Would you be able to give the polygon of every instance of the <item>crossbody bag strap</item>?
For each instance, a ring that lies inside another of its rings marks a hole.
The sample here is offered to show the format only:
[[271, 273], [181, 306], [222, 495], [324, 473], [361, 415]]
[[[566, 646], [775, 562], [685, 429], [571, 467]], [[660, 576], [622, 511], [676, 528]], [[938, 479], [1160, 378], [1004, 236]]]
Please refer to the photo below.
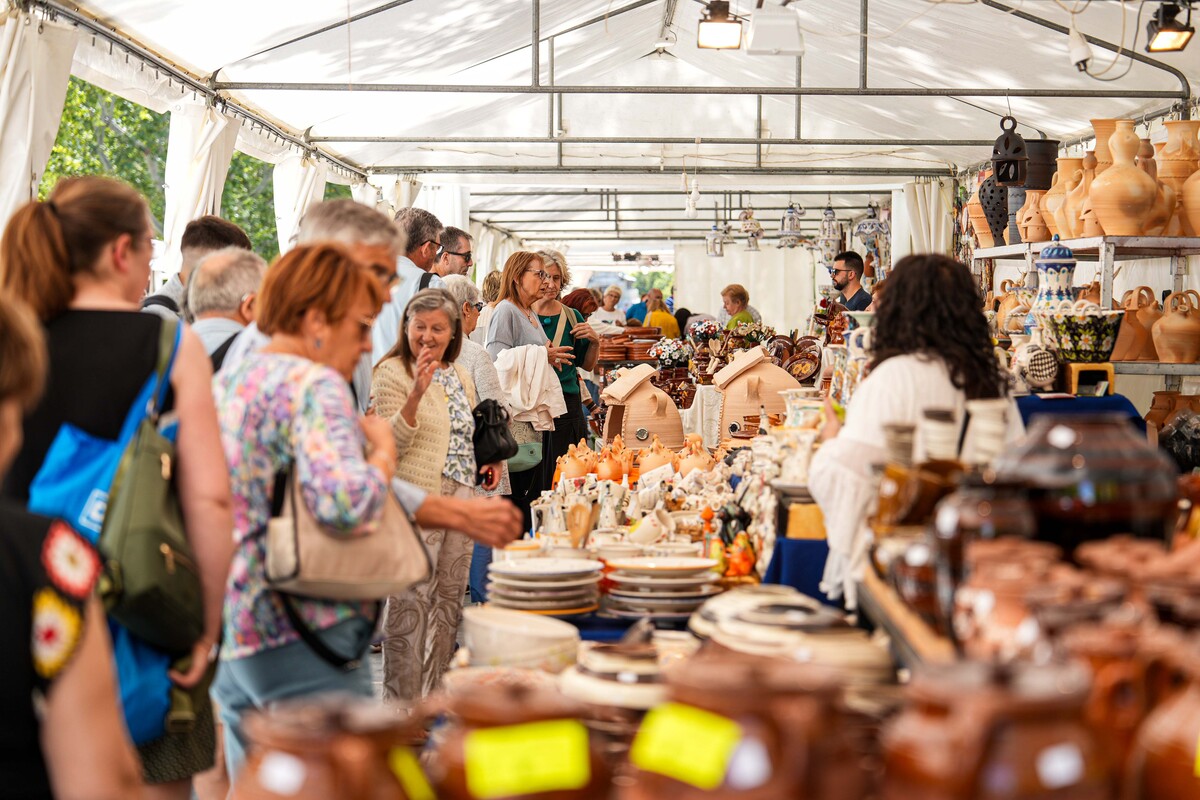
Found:
[[151, 419], [156, 422], [165, 402], [166, 396], [170, 383], [170, 378], [177, 355], [182, 334], [182, 324], [177, 320], [170, 320], [164, 319], [161, 326], [156, 371], [157, 378], [151, 406], [148, 413]]
[[562, 338], [565, 331], [566, 319], [566, 308], [565, 306], [560, 309], [557, 325], [552, 342], [554, 346], [562, 346]]

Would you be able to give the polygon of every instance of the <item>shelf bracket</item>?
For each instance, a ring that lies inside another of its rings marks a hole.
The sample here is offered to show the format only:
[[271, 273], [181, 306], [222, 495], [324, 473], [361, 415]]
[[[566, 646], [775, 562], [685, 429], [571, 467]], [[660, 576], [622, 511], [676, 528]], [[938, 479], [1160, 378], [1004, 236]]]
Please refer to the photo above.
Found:
[[1100, 249], [1099, 256], [1099, 269], [1101, 281], [1101, 290], [1100, 307], [1106, 309], [1111, 307], [1113, 295], [1116, 244], [1109, 242], [1104, 242]]

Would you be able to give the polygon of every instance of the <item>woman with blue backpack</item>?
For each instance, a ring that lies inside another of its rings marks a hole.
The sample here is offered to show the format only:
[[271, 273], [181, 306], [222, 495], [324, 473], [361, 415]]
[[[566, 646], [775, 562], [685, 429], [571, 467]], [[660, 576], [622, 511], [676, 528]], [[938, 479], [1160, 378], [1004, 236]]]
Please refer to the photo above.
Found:
[[[9, 221], [0, 244], [0, 287], [31, 305], [45, 328], [50, 359], [45, 395], [23, 420], [24, 443], [0, 492], [34, 511], [64, 519], [81, 535], [100, 546], [105, 562], [101, 590], [108, 606], [126, 722], [139, 749], [147, 797], [188, 798], [192, 776], [212, 766], [215, 746], [211, 705], [206, 695], [215, 667], [225, 583], [233, 547], [230, 487], [211, 388], [211, 369], [200, 339], [177, 323], [137, 311], [150, 277], [153, 231], [147, 202], [128, 185], [98, 176], [60, 180], [47, 201], [26, 203]], [[132, 535], [170, 535], [153, 527], [174, 515], [179, 537], [142, 552], [105, 545], [139, 540]], [[125, 517], [156, 491], [166, 512], [148, 521]], [[148, 454], [162, 463], [159, 468], [138, 471]], [[161, 614], [175, 600], [190, 613]]]

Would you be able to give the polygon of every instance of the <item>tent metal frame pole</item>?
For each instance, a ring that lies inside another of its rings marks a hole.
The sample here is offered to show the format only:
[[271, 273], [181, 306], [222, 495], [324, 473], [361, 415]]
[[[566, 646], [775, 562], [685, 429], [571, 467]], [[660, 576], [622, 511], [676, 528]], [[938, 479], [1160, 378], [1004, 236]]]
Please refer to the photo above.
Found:
[[[798, 95], [795, 98], [795, 125], [794, 138], [797, 142], [802, 140], [802, 96]], [[796, 88], [800, 88], [802, 84], [802, 67], [803, 61], [802, 57], [797, 57], [795, 61], [795, 84]]]
[[586, 136], [564, 137], [490, 137], [348, 136], [328, 135], [311, 137], [310, 141], [317, 143], [462, 144], [514, 144], [527, 145], [546, 144], [569, 145], [626, 144], [665, 145], [695, 145], [698, 138], [701, 145], [746, 145], [814, 146], [947, 147], [991, 147], [995, 139], [889, 139], [885, 138], [841, 139], [799, 139], [762, 137], [760, 128], [758, 137], [590, 137]]
[[[747, 87], [711, 86], [685, 86], [541, 85], [356, 83], [334, 82], [287, 82], [217, 81], [213, 87], [220, 91], [343, 91], [397, 93], [491, 94], [521, 95], [554, 93], [592, 95], [616, 94], [621, 95], [750, 96], [884, 97], [924, 97], [1070, 98], [1145, 99], [1157, 98], [1182, 99], [1188, 96], [1181, 91], [1097, 89], [1093, 90], [1036, 88], [1032, 89], [1002, 89], [979, 87], [889, 87], [883, 88], [760, 86]], [[1184, 84], [1187, 79], [1179, 73]]]
[[868, 85], [868, 0], [860, 0], [860, 31], [859, 68], [859, 89], [866, 89]]
[[[370, 168], [374, 174], [457, 174], [471, 175], [502, 174], [524, 175], [583, 174], [663, 175], [661, 166], [599, 165], [572, 165], [559, 167], [554, 165], [428, 165], [377, 165]], [[954, 177], [957, 171], [949, 168], [833, 167], [806, 167], [768, 166], [762, 168], [718, 166], [708, 167], [693, 166], [689, 169], [694, 174], [756, 176], [886, 177], [901, 178], [932, 177]]]
[[531, 85], [538, 88], [541, 84], [540, 51], [540, 0], [532, 0], [531, 7], [532, 7], [531, 66]]
[[[488, 219], [496, 219], [514, 214], [607, 214], [607, 210], [602, 208], [530, 209], [489, 209], [473, 208], [471, 212], [488, 215]], [[655, 208], [623, 208], [622, 213], [678, 212], [684, 214], [682, 210], [671, 207], [659, 207]], [[771, 207], [754, 207], [754, 212], [775, 213], [781, 213], [786, 211], [786, 207], [769, 206]], [[868, 206], [838, 206], [835, 211], [864, 212], [868, 210]], [[512, 219], [507, 221], [516, 222], [544, 221], [537, 217], [528, 219]], [[590, 221], [588, 220], [559, 220], [547, 219], [546, 221]], [[626, 221], [646, 221], [644, 220], [631, 220], [626, 217]]]
[[[678, 197], [681, 193], [677, 190], [617, 189], [611, 188], [593, 189], [592, 188], [574, 189], [520, 190], [496, 191], [472, 191], [472, 197], [552, 197], [557, 196], [604, 197], [611, 194], [630, 196], [653, 196]], [[767, 196], [810, 195], [823, 197], [835, 193], [841, 196], [868, 196], [890, 190], [870, 190], [847, 186], [844, 191], [840, 189], [836, 191], [808, 189], [794, 189], [782, 188], [778, 191], [766, 190], [739, 190], [739, 194], [751, 196]], [[722, 195], [725, 190], [710, 190], [700, 189], [700, 195]]]

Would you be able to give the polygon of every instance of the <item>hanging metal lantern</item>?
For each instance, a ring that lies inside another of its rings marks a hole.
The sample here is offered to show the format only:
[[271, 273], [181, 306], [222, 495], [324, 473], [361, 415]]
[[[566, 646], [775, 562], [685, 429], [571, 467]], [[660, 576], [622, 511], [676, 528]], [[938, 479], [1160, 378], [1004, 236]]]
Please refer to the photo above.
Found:
[[753, 238], [762, 235], [763, 229], [761, 223], [754, 218], [754, 208], [748, 207], [739, 214], [740, 232]]
[[713, 224], [711, 231], [707, 235], [705, 240], [706, 248], [706, 256], [718, 258], [724, 256], [724, 236], [717, 224]]
[[752, 252], [760, 252], [759, 240], [761, 236], [761, 231], [756, 235], [752, 235], [748, 236], [745, 251]]
[[1020, 187], [1025, 185], [1028, 169], [1028, 157], [1025, 140], [1015, 132], [1017, 121], [1013, 116], [1004, 116], [1001, 120], [1002, 135], [995, 140], [992, 157], [993, 171], [997, 186], [1010, 187]]

